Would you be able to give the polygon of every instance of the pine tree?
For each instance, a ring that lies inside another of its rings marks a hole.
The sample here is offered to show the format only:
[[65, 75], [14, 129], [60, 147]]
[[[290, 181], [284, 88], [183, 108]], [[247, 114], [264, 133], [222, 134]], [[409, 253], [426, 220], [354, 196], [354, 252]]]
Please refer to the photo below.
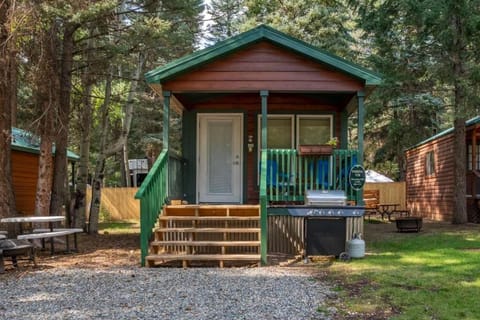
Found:
[[352, 23], [352, 15], [353, 11], [342, 1], [333, 0], [327, 1], [305, 0], [274, 0], [270, 1], [260, 0], [246, 0], [245, 3], [246, 10], [245, 15], [245, 19], [242, 25], [242, 30], [249, 29], [259, 24], [266, 24], [299, 39], [303, 40], [313, 45], [345, 58], [352, 60], [356, 59], [357, 55], [354, 48], [355, 39], [352, 34], [352, 30], [354, 26]]
[[16, 35], [11, 32], [16, 29], [10, 26], [13, 22], [13, 16], [18, 12], [10, 0], [6, 0], [2, 2], [0, 9], [0, 217], [5, 217], [16, 214], [15, 201], [12, 184], [11, 159], [11, 144], [12, 140], [11, 131], [14, 115], [14, 110], [16, 107], [16, 76], [17, 70], [16, 53]]
[[[384, 87], [385, 92], [394, 94], [382, 96], [387, 113], [391, 105], [403, 97], [424, 95], [428, 98], [423, 106], [416, 100], [410, 100], [412, 106], [424, 110], [429, 107], [437, 107], [432, 103], [436, 98], [448, 102], [452, 107], [455, 141], [454, 147], [455, 161], [455, 202], [454, 223], [463, 223], [467, 221], [465, 197], [466, 190], [465, 147], [465, 120], [476, 112], [470, 102], [474, 100], [477, 87], [475, 76], [479, 70], [478, 56], [480, 29], [479, 19], [480, 1], [458, 1], [454, 0], [436, 1], [423, 1], [388, 1], [368, 2], [363, 8], [364, 15], [363, 26], [370, 36], [375, 48], [375, 64], [391, 75]], [[418, 129], [413, 120], [407, 124], [415, 133]], [[434, 124], [440, 117], [432, 115], [429, 122]], [[419, 133], [419, 141], [423, 138]], [[446, 109], [438, 110], [445, 113]]]
[[210, 20], [207, 24], [207, 37], [206, 35], [207, 44], [211, 45], [215, 43], [229, 38], [239, 33], [239, 22], [243, 12], [243, 0], [212, 0], [207, 7], [207, 11], [210, 17]]

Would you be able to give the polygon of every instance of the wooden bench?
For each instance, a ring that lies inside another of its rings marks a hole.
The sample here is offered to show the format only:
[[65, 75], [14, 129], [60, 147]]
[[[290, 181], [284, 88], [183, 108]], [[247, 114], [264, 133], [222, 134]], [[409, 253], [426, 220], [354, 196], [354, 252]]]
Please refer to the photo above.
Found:
[[380, 193], [378, 189], [373, 189], [371, 190], [364, 190], [363, 195], [364, 200], [365, 212], [364, 217], [368, 217], [369, 221], [372, 215], [376, 216], [377, 215], [379, 214], [379, 205]]
[[[19, 235], [18, 234], [17, 239], [31, 240], [40, 239], [42, 240], [42, 248], [45, 248], [45, 239], [50, 238], [65, 236], [66, 238], [66, 251], [70, 252], [69, 240], [68, 236], [73, 234], [74, 238], [74, 251], [78, 251], [77, 234], [83, 232], [83, 229], [77, 228], [56, 228], [54, 229], [34, 229], [32, 233]], [[51, 238], [51, 254], [54, 255], [54, 242]]]
[[0, 274], [5, 272], [4, 262], [4, 258], [9, 257], [11, 258], [13, 266], [16, 268], [18, 267], [18, 260], [20, 260], [17, 256], [28, 256], [28, 258], [22, 260], [29, 260], [33, 262], [34, 266], [36, 266], [35, 253], [35, 249], [32, 244], [27, 241], [18, 240], [14, 239], [6, 239], [0, 242]]

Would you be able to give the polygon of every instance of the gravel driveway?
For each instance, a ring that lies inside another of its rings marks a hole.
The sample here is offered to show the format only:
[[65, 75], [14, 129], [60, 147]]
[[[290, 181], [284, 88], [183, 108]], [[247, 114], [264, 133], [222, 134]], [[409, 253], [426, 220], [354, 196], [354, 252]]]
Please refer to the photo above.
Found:
[[192, 268], [188, 269], [170, 268], [159, 268], [155, 269], [128, 267], [116, 267], [101, 269], [52, 269], [29, 273], [19, 278], [3, 278], [0, 274], [0, 318], [5, 319], [203, 319], [330, 319], [322, 310], [326, 309], [322, 305], [325, 297], [331, 294], [330, 290], [320, 281], [313, 279], [310, 273], [293, 268], [275, 267], [249, 268]]

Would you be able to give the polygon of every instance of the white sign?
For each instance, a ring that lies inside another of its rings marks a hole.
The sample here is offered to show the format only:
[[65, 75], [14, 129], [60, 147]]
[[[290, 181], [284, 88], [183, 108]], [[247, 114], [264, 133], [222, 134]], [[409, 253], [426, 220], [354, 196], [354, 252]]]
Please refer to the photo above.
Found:
[[129, 170], [148, 170], [148, 160], [146, 159], [129, 159], [128, 162]]

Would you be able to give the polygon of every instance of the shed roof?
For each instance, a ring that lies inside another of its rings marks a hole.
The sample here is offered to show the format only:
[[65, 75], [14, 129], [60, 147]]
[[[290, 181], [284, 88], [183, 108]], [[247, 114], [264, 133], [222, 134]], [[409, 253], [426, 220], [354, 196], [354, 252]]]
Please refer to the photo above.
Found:
[[[24, 152], [36, 154], [40, 154], [40, 138], [34, 134], [30, 132], [26, 131], [22, 129], [12, 127], [12, 138], [11, 149]], [[77, 161], [81, 158], [77, 154], [67, 149], [67, 158], [72, 161]], [[52, 151], [55, 153], [55, 146]]]
[[366, 170], [365, 175], [366, 173], [366, 182], [370, 182], [374, 183], [379, 182], [395, 182], [392, 179], [384, 175], [373, 170]]
[[191, 70], [234, 52], [254, 43], [264, 40], [268, 41], [307, 57], [317, 62], [322, 63], [356, 78], [364, 81], [366, 86], [375, 86], [381, 84], [381, 77], [377, 74], [360, 66], [320, 49], [300, 40], [287, 35], [277, 30], [265, 25], [260, 26], [243, 33], [220, 42], [212, 46], [183, 57], [150, 71], [145, 74], [146, 81], [150, 84], [161, 83], [166, 81]]
[[[445, 130], [439, 133], [420, 142], [406, 149], [406, 150], [410, 150], [418, 147], [427, 143], [435, 140], [439, 138], [447, 135], [451, 133], [453, 133], [454, 129], [453, 127], [450, 128]], [[475, 124], [480, 124], [480, 116], [477, 116], [468, 120], [467, 120], [465, 124], [467, 128], [470, 126], [477, 125]]]

